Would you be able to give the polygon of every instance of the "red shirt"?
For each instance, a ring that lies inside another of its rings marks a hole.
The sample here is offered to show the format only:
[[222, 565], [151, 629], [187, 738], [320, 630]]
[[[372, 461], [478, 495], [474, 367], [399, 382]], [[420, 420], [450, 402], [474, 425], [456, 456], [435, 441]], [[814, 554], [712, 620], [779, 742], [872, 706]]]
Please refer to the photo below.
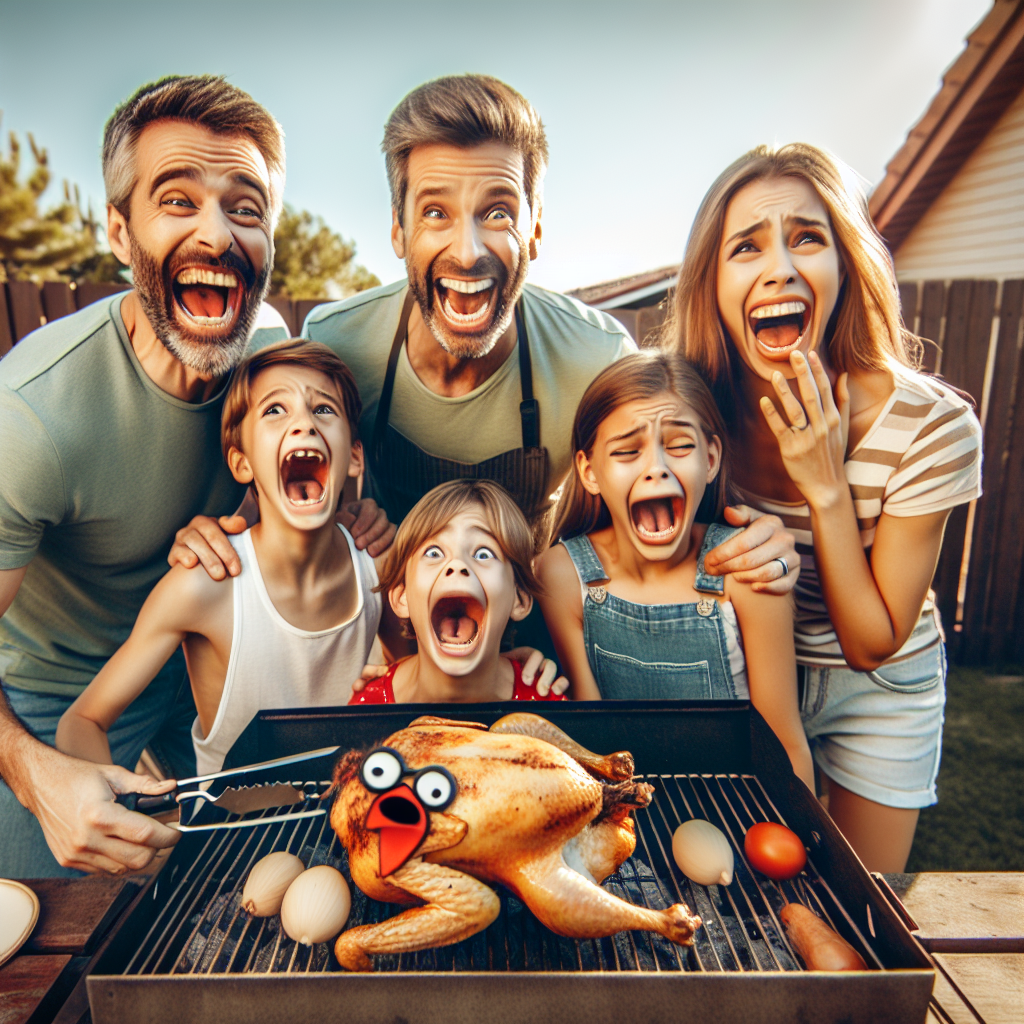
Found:
[[[393, 678], [399, 663], [398, 661], [391, 666], [386, 674], [366, 684], [363, 690], [353, 695], [348, 704], [396, 704], [393, 688]], [[511, 660], [514, 671], [514, 689], [511, 699], [515, 701], [532, 701], [537, 700], [550, 701], [567, 699], [563, 693], [557, 695], [550, 691], [547, 696], [542, 697], [537, 694], [534, 686], [528, 686], [523, 683], [521, 677], [522, 665], [516, 661]]]

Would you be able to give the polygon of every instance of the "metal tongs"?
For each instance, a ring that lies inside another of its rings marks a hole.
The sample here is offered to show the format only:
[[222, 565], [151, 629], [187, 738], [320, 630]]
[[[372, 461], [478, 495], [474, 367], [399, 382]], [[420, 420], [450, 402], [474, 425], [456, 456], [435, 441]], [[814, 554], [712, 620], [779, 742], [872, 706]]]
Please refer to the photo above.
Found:
[[[186, 832], [247, 827], [315, 817], [326, 813], [326, 808], [308, 809], [308, 805], [321, 801], [328, 791], [316, 783], [270, 782], [261, 781], [268, 771], [334, 755], [341, 749], [336, 745], [225, 771], [179, 780], [175, 789], [160, 795], [129, 793], [117, 795], [116, 802], [130, 810], [152, 815], [179, 808], [181, 821], [168, 826]], [[210, 805], [229, 813], [242, 815], [275, 807], [290, 807], [300, 803], [307, 809], [255, 818], [199, 824], [188, 824], [202, 807]], [[229, 780], [229, 785], [216, 795], [209, 791], [220, 780]]]

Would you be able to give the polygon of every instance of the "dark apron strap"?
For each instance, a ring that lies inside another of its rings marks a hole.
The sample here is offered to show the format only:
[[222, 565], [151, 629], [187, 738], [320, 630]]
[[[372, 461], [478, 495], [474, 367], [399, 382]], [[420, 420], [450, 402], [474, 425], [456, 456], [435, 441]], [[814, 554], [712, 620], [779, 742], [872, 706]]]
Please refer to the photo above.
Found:
[[372, 442], [372, 451], [375, 459], [380, 460], [383, 448], [383, 443], [388, 421], [395, 377], [400, 351], [408, 332], [408, 324], [415, 299], [411, 287], [407, 291], [398, 324], [389, 354], [385, 376], [375, 418]]
[[[523, 448], [540, 447], [539, 414], [539, 404], [533, 395], [532, 380], [532, 367], [528, 339], [520, 301], [516, 306], [515, 314], [521, 383], [521, 396], [520, 411]], [[408, 335], [408, 325], [415, 299], [411, 289], [407, 293], [389, 354], [385, 376], [375, 418], [372, 442], [372, 449], [376, 460], [381, 458], [385, 434], [389, 416], [397, 365], [402, 347]]]

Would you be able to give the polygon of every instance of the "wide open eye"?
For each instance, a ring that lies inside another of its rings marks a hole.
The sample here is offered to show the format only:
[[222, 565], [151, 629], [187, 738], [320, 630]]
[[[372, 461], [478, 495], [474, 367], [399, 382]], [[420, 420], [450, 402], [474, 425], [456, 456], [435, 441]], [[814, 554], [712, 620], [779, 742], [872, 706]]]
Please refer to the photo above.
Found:
[[418, 773], [414, 782], [414, 791], [424, 805], [433, 810], [440, 810], [447, 806], [455, 797], [457, 790], [457, 785], [451, 774], [445, 769], [439, 766], [435, 766], [425, 769]]
[[385, 792], [396, 786], [406, 772], [406, 768], [399, 754], [390, 748], [379, 748], [366, 756], [360, 770], [360, 776], [365, 787], [373, 792]]

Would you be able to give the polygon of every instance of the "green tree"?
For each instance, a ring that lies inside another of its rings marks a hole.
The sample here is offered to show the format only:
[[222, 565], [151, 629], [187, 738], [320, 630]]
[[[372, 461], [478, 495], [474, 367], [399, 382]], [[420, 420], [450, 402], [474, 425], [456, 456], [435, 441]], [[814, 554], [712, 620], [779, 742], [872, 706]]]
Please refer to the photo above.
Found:
[[281, 214], [275, 233], [275, 261], [271, 281], [271, 295], [298, 299], [341, 298], [380, 284], [379, 279], [354, 260], [356, 248], [354, 243], [331, 231], [322, 219], [306, 211], [296, 211], [286, 204]]
[[37, 282], [76, 279], [78, 267], [98, 258], [98, 227], [90, 210], [82, 213], [77, 186], [73, 191], [66, 181], [63, 190], [63, 201], [44, 212], [39, 209], [39, 202], [51, 179], [46, 150], [39, 147], [30, 133], [28, 139], [35, 166], [24, 182], [18, 181], [21, 162], [21, 147], [15, 135], [11, 132], [7, 154], [0, 153], [0, 282], [8, 280], [25, 280]]

